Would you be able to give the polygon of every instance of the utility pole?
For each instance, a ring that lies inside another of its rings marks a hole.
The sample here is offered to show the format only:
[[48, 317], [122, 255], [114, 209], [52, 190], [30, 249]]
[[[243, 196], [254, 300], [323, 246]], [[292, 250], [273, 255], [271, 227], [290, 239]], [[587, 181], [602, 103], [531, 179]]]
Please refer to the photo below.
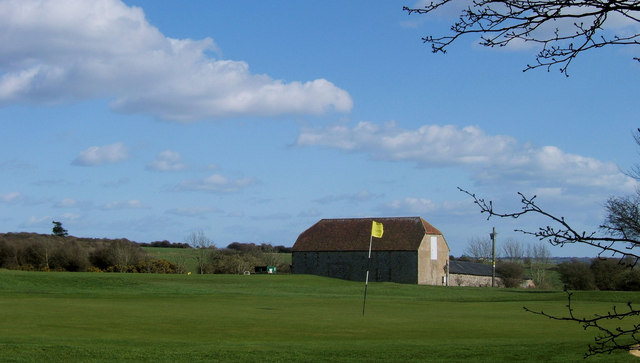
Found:
[[496, 234], [495, 227], [493, 227], [492, 232], [491, 234], [490, 232], [490, 237], [492, 240], [492, 287], [495, 287], [496, 264], [495, 247], [496, 243], [495, 245]]

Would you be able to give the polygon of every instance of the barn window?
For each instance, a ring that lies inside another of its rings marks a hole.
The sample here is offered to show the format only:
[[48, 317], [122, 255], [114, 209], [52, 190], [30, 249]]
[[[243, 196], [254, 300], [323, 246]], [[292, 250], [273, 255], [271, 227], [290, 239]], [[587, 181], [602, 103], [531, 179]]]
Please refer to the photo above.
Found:
[[437, 260], [437, 237], [433, 236], [432, 235], [430, 242], [431, 240], [431, 260]]

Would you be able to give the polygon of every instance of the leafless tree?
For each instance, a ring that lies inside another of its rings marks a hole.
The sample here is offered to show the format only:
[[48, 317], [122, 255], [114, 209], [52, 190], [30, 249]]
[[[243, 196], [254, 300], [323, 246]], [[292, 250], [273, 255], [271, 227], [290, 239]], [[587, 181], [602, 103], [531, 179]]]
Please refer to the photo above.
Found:
[[551, 283], [548, 279], [547, 274], [547, 270], [550, 266], [551, 262], [551, 253], [546, 243], [539, 242], [537, 243], [529, 244], [527, 247], [527, 257], [526, 259], [529, 263], [530, 272], [537, 288], [551, 288]]
[[[640, 189], [632, 196], [612, 197], [605, 203], [606, 218], [596, 231], [587, 232], [575, 229], [565, 217], [559, 216], [543, 208], [537, 203], [536, 196], [530, 197], [518, 192], [521, 199], [521, 210], [514, 212], [501, 212], [494, 209], [493, 203], [463, 189], [457, 188], [471, 197], [482, 213], [486, 214], [488, 220], [492, 217], [517, 219], [529, 215], [537, 215], [546, 218], [549, 224], [543, 227], [539, 227], [537, 231], [515, 230], [522, 233], [536, 237], [541, 241], [546, 241], [555, 246], [563, 246], [569, 244], [579, 244], [595, 247], [598, 251], [598, 258], [604, 254], [617, 257], [620, 263], [630, 268], [635, 267], [640, 259]], [[556, 320], [574, 321], [580, 324], [586, 329], [594, 329], [598, 331], [594, 344], [589, 346], [585, 357], [603, 353], [610, 353], [617, 350], [640, 350], [640, 323], [637, 318], [640, 314], [640, 309], [634, 308], [630, 301], [622, 310], [615, 306], [604, 314], [595, 314], [591, 317], [576, 316], [572, 304], [572, 292], [567, 292], [568, 306], [568, 315], [562, 316], [548, 314], [542, 311], [534, 311], [525, 307], [525, 310]], [[640, 163], [635, 165], [628, 174], [640, 182]], [[634, 134], [635, 143], [640, 147], [640, 128]]]
[[546, 265], [551, 262], [551, 253], [549, 249], [546, 244], [542, 243], [536, 243], [532, 245], [530, 257], [532, 260], [539, 264]]
[[[575, 230], [564, 217], [557, 216], [539, 206], [535, 196], [528, 197], [519, 192], [522, 207], [520, 211], [514, 212], [500, 212], [495, 210], [492, 202], [478, 197], [474, 194], [460, 188], [458, 189], [472, 197], [474, 202], [487, 217], [512, 218], [516, 219], [528, 215], [540, 215], [546, 218], [550, 222], [548, 226], [540, 227], [537, 231], [515, 230], [525, 234], [534, 236], [555, 246], [563, 246], [569, 244], [582, 244], [596, 247], [599, 251], [599, 256], [605, 253], [617, 255], [622, 260], [631, 261], [634, 266], [640, 258], [640, 240], [634, 237], [639, 230], [633, 231], [632, 224], [617, 224], [619, 220], [628, 220], [623, 216], [628, 210], [635, 210], [629, 205], [624, 208], [612, 209], [608, 208], [609, 215], [600, 229], [605, 234], [600, 234], [596, 231], [590, 232]], [[587, 329], [596, 329], [599, 333], [595, 339], [595, 343], [589, 346], [585, 357], [603, 353], [610, 353], [616, 350], [637, 349], [640, 338], [640, 323], [632, 322], [631, 327], [624, 328], [621, 321], [640, 315], [640, 309], [634, 308], [630, 301], [622, 312], [614, 306], [612, 311], [602, 314], [596, 314], [592, 317], [580, 317], [575, 315], [571, 303], [572, 294], [568, 292], [568, 316], [559, 316], [548, 314], [542, 311], [534, 311], [525, 307], [525, 310], [557, 320], [564, 320], [577, 322]], [[620, 321], [620, 325], [613, 327], [610, 323], [614, 321]], [[618, 215], [613, 217], [612, 212]]]
[[501, 258], [509, 260], [512, 262], [522, 262], [525, 255], [525, 249], [524, 245], [515, 239], [509, 238], [504, 241], [501, 246], [503, 257]]
[[214, 247], [213, 242], [205, 235], [203, 231], [192, 232], [192, 233], [186, 237], [185, 242], [197, 249], [196, 257], [198, 265], [198, 271], [200, 274], [204, 274], [207, 263], [210, 248]]
[[[465, 254], [472, 258], [476, 260], [483, 261], [491, 261], [492, 257], [492, 241], [487, 238], [472, 237], [469, 241], [465, 250]], [[498, 251], [495, 252], [498, 254]]]
[[[640, 2], [636, 0], [573, 0], [569, 1], [551, 0], [464, 0], [436, 0], [421, 8], [403, 7], [410, 14], [431, 14], [444, 7], [455, 8], [458, 4], [462, 5], [458, 18], [451, 26], [449, 35], [437, 36], [428, 35], [423, 38], [423, 42], [431, 44], [433, 53], [446, 53], [447, 47], [464, 35], [480, 36], [480, 45], [490, 47], [521, 46], [525, 43], [540, 47], [534, 63], [527, 65], [524, 71], [545, 66], [548, 70], [556, 64], [562, 73], [567, 74], [567, 69], [573, 60], [583, 52], [612, 45], [640, 45], [640, 34], [632, 27], [640, 22]], [[640, 58], [634, 57], [639, 62]]]

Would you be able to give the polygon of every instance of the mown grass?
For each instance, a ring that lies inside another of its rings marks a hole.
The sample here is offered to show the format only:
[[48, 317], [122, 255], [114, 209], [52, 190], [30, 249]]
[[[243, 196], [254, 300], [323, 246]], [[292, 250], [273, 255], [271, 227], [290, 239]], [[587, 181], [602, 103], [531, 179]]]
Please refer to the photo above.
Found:
[[[572, 323], [554, 321], [525, 312], [523, 306], [552, 313], [563, 313], [567, 297], [561, 292], [476, 288], [452, 288], [379, 283], [369, 284], [366, 312], [362, 317], [363, 283], [300, 275], [260, 275], [242, 276], [220, 275], [161, 275], [139, 274], [55, 273], [0, 271], [0, 362], [133, 361], [185, 362], [204, 361], [302, 361], [325, 362], [397, 361], [420, 362], [506, 361], [553, 362], [580, 361], [593, 334]], [[613, 305], [640, 300], [637, 293], [584, 292], [574, 295], [578, 312], [606, 311]], [[630, 355], [621, 353], [588, 359], [593, 362], [629, 361]]]

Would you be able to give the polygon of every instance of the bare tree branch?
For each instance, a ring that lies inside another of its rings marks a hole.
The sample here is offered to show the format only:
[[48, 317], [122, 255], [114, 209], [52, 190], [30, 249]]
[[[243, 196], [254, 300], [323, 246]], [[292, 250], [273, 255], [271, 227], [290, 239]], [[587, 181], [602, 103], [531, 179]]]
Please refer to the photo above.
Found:
[[[609, 252], [622, 258], [629, 257], [636, 261], [640, 258], [637, 249], [640, 245], [640, 240], [625, 236], [616, 237], [614, 236], [598, 236], [595, 232], [577, 231], [566, 221], [564, 217], [558, 217], [543, 209], [536, 204], [535, 196], [530, 198], [521, 193], [518, 193], [521, 199], [522, 207], [520, 211], [512, 213], [501, 213], [494, 210], [492, 201], [487, 201], [461, 188], [457, 188], [462, 192], [472, 197], [475, 204], [479, 206], [482, 213], [486, 213], [489, 220], [491, 217], [510, 218], [516, 219], [527, 214], [538, 214], [543, 216], [555, 223], [555, 226], [549, 225], [540, 228], [535, 232], [516, 229], [516, 231], [524, 234], [531, 235], [542, 241], [547, 241], [554, 246], [563, 246], [567, 244], [571, 244], [580, 243], [598, 248], [599, 250], [598, 256], [601, 256], [604, 252]], [[604, 229], [614, 228], [603, 225]]]
[[[487, 213], [487, 219], [494, 217], [516, 219], [528, 214], [536, 214], [544, 216], [554, 224], [539, 228], [536, 232], [515, 229], [519, 232], [537, 237], [540, 241], [547, 241], [556, 246], [579, 243], [595, 247], [599, 249], [598, 257], [606, 252], [619, 256], [621, 260], [631, 268], [635, 266], [640, 258], [637, 250], [640, 246], [640, 192], [634, 197], [610, 198], [606, 207], [608, 214], [604, 224], [599, 227], [609, 235], [601, 236], [593, 232], [578, 231], [571, 227], [564, 217], [558, 217], [540, 207], [536, 203], [536, 195], [530, 198], [519, 192], [522, 207], [520, 211], [511, 213], [496, 212], [492, 202], [483, 199], [463, 189], [457, 188], [462, 192], [472, 197], [475, 204], [479, 206], [482, 213]], [[620, 350], [635, 349], [640, 341], [640, 325], [637, 321], [624, 328], [620, 322], [613, 328], [604, 322], [620, 321], [640, 315], [640, 310], [634, 308], [630, 302], [627, 303], [625, 310], [621, 311], [615, 306], [605, 314], [595, 314], [589, 318], [576, 316], [571, 302], [572, 293], [568, 292], [567, 316], [560, 316], [534, 310], [524, 307], [526, 311], [555, 320], [573, 321], [582, 325], [584, 329], [596, 329], [600, 332], [595, 338], [595, 343], [589, 346], [585, 357]]]
[[611, 353], [617, 350], [626, 350], [637, 349], [637, 345], [639, 340], [640, 324], [633, 324], [627, 328], [623, 328], [619, 326], [613, 328], [603, 325], [611, 321], [620, 321], [630, 317], [639, 316], [640, 310], [633, 308], [632, 303], [628, 302], [624, 311], [618, 311], [617, 307], [613, 305], [612, 310], [602, 315], [595, 315], [589, 318], [576, 316], [573, 309], [571, 300], [573, 293], [566, 291], [568, 302], [566, 306], [568, 311], [568, 316], [558, 316], [546, 313], [543, 311], [537, 311], [524, 307], [525, 311], [555, 320], [568, 321], [572, 321], [580, 324], [585, 330], [592, 329], [596, 329], [599, 333], [595, 338], [595, 343], [588, 346], [588, 350], [584, 357], [607, 353]]
[[[429, 35], [422, 38], [425, 43], [431, 44], [433, 53], [446, 53], [447, 47], [464, 35], [480, 35], [480, 45], [491, 47], [503, 47], [515, 42], [534, 43], [542, 47], [536, 56], [536, 63], [527, 65], [524, 71], [541, 67], [549, 69], [557, 64], [561, 72], [568, 76], [567, 70], [572, 61], [583, 52], [611, 45], [640, 45], [640, 34], [635, 32], [612, 34], [607, 29], [612, 15], [616, 15], [630, 22], [640, 22], [640, 1], [636, 0], [474, 0], [466, 9], [462, 10], [457, 20], [450, 28], [452, 35], [436, 36]], [[428, 4], [423, 8], [402, 8], [409, 14], [429, 14], [454, 1], [452, 0], [439, 0]], [[639, 62], [640, 58], [634, 57]]]

